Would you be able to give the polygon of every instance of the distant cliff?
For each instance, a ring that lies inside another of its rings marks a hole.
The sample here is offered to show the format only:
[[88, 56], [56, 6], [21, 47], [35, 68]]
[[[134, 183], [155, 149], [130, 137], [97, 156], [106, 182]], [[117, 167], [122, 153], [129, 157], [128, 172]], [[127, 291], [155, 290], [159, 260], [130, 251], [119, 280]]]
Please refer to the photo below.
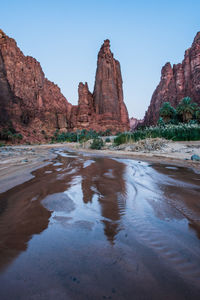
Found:
[[144, 120], [139, 119], [132, 117], [129, 119], [130, 125], [130, 130], [133, 131], [136, 129], [137, 129], [138, 126], [143, 124]]
[[194, 40], [192, 45], [189, 49], [185, 51], [185, 56], [183, 62], [172, 66], [169, 62], [162, 68], [161, 75], [161, 79], [159, 84], [154, 92], [148, 109], [145, 115], [144, 122], [145, 125], [149, 125], [156, 124], [159, 117], [159, 111], [161, 107], [164, 102], [170, 102], [172, 106], [176, 107], [182, 98], [188, 96], [192, 98], [192, 101], [196, 102], [200, 105], [200, 32], [198, 32]]
[[114, 59], [110, 49], [109, 41], [107, 39], [102, 46], [98, 56], [97, 68], [94, 93], [89, 92], [87, 84], [80, 83], [78, 88], [79, 98], [77, 106], [71, 105], [62, 94], [58, 86], [46, 79], [39, 62], [30, 56], [25, 56], [17, 46], [15, 40], [9, 37], [0, 29], [0, 131], [11, 127], [16, 131], [21, 133], [26, 141], [35, 142], [44, 140], [58, 129], [62, 131], [72, 131], [78, 129], [87, 129], [104, 130], [110, 128], [113, 132], [127, 130], [129, 129], [128, 113], [123, 100], [122, 82], [119, 62]]

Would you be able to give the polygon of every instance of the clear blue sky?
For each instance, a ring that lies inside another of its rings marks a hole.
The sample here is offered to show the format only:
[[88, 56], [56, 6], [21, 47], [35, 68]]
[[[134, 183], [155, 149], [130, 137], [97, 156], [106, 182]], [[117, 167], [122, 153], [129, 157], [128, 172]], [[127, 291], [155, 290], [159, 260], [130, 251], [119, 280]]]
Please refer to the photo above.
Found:
[[77, 90], [79, 81], [88, 82], [90, 90], [93, 91], [97, 54], [104, 39], [109, 38], [111, 42], [111, 49], [116, 59], [120, 61], [124, 86], [124, 99], [130, 115], [141, 119], [148, 107], [153, 92], [159, 82], [161, 68], [168, 60], [173, 64], [182, 61], [186, 49], [190, 47], [195, 35], [200, 29], [200, 0], [195, 1], [175, 0], [162, 1], [106, 0], [97, 1], [93, 0], [75, 0], [69, 1], [65, 0], [28, 0], [2, 0], [0, 5], [1, 13], [0, 26], [6, 34], [14, 38], [25, 55], [30, 55], [36, 58], [41, 64], [47, 78], [60, 86], [61, 90], [70, 103], [77, 104], [78, 97]]

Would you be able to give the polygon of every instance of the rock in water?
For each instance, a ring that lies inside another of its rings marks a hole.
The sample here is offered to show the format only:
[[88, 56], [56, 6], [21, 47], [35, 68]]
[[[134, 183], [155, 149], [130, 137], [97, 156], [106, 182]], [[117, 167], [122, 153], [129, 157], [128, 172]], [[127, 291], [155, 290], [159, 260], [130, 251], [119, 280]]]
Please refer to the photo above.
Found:
[[162, 69], [160, 82], [153, 94], [151, 100], [150, 105], [145, 115], [144, 122], [146, 126], [156, 124], [159, 117], [159, 111], [161, 107], [164, 102], [170, 102], [172, 106], [176, 107], [182, 98], [187, 97], [187, 96], [192, 98], [192, 101], [197, 102], [200, 106], [200, 32], [198, 32], [194, 40], [192, 45], [189, 49], [185, 51], [185, 55], [184, 59], [182, 63], [176, 64], [172, 67], [169, 61]]

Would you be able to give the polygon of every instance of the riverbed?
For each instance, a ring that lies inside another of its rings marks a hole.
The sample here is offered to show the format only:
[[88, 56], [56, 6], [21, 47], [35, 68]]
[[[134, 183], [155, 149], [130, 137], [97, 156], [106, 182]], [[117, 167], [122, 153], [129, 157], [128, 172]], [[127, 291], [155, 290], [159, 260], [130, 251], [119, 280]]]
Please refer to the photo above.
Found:
[[57, 149], [47, 165], [32, 172], [30, 179], [0, 194], [0, 300], [21, 299], [117, 299], [199, 299], [200, 291], [200, 175], [188, 168], [169, 164], [150, 163], [132, 159], [114, 158]]

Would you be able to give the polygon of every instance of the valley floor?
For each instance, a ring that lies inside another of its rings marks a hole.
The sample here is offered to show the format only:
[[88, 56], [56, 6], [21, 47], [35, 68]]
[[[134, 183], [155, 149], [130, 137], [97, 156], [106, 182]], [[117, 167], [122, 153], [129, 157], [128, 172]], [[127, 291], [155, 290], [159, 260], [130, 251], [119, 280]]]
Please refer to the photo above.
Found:
[[192, 141], [188, 142], [169, 142], [161, 149], [148, 152], [142, 151], [132, 151], [127, 147], [122, 148], [123, 150], [110, 149], [98, 150], [85, 149], [84, 146], [77, 143], [69, 143], [49, 144], [25, 146], [26, 145], [3, 147], [0, 148], [0, 194], [15, 186], [33, 178], [32, 172], [37, 169], [45, 165], [52, 163], [52, 161], [56, 160], [57, 155], [56, 151], [59, 149], [64, 149], [79, 152], [83, 152], [98, 155], [109, 156], [117, 158], [129, 158], [137, 160], [153, 162], [164, 164], [168, 164], [188, 167], [193, 169], [199, 173], [200, 171], [200, 161], [191, 161], [191, 156], [195, 154], [200, 156], [200, 141]]

